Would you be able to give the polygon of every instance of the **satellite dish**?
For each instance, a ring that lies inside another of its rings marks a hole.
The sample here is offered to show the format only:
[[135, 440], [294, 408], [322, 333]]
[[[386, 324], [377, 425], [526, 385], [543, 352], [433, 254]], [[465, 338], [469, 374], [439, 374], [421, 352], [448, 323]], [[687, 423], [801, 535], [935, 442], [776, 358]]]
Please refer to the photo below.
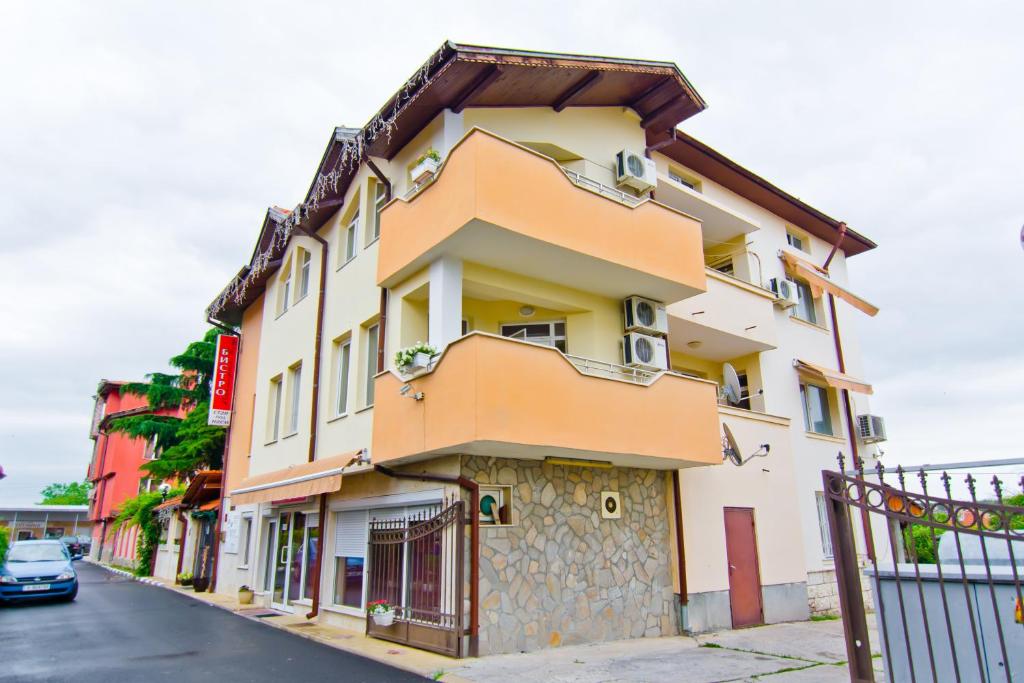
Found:
[[734, 465], [738, 467], [743, 465], [754, 457], [764, 457], [768, 455], [770, 450], [770, 444], [761, 444], [758, 450], [745, 458], [743, 456], [737, 441], [728, 424], [723, 422], [722, 425], [724, 434], [723, 441], [723, 461], [727, 459], [731, 461]]
[[737, 373], [733, 366], [729, 363], [724, 363], [723, 368], [723, 392], [727, 402], [731, 407], [740, 404], [742, 391]]

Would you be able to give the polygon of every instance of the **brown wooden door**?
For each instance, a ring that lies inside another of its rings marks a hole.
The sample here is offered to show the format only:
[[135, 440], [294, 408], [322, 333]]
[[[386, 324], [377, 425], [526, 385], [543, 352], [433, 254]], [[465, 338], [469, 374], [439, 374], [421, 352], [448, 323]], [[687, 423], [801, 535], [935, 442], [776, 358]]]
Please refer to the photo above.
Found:
[[735, 628], [764, 624], [753, 508], [724, 508], [725, 527], [732, 624]]

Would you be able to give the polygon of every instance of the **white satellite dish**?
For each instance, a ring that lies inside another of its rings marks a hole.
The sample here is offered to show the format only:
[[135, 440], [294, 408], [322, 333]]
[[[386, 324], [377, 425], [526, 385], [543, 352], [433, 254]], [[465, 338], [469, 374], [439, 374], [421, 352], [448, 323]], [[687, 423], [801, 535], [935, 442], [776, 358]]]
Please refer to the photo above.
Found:
[[742, 391], [737, 373], [733, 366], [729, 363], [724, 363], [723, 368], [723, 393], [726, 400], [731, 407], [740, 404]]
[[735, 466], [741, 466], [750, 460], [755, 457], [764, 457], [768, 455], [770, 450], [770, 444], [761, 444], [758, 450], [745, 458], [743, 456], [737, 441], [728, 424], [723, 422], [722, 426], [724, 434], [723, 441], [723, 460], [729, 459]]

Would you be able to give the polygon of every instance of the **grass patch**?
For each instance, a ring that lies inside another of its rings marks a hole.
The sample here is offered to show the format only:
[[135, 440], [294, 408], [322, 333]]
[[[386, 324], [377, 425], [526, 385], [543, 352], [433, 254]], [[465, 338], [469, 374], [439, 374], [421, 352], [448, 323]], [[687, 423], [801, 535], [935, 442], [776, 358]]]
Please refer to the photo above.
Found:
[[432, 680], [436, 681], [440, 681], [446, 673], [444, 670], [436, 670], [432, 675]]
[[720, 645], [715, 643], [709, 642], [707, 643], [702, 643], [699, 647], [705, 648], [709, 648], [722, 649], [723, 646]]
[[841, 618], [837, 615], [831, 615], [826, 614], [822, 615], [811, 615], [809, 620], [813, 622], [832, 621], [838, 620]]

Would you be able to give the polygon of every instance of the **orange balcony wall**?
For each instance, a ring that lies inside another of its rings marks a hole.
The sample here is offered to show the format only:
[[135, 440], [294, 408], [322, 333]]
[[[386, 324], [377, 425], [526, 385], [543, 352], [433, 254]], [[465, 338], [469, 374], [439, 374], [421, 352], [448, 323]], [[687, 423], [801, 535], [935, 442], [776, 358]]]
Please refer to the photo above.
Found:
[[[390, 371], [376, 377], [372, 454], [374, 463], [403, 463], [451, 453], [533, 459], [564, 457], [606, 461], [619, 466], [667, 469], [722, 463], [715, 383], [663, 372], [647, 385], [581, 373], [558, 349], [482, 333], [473, 333], [450, 344], [431, 370], [406, 382]], [[399, 391], [408, 382], [412, 388], [403, 395]]]
[[377, 280], [380, 286], [392, 287], [444, 254], [614, 298], [637, 294], [670, 303], [706, 291], [700, 222], [648, 198], [631, 205], [578, 186], [553, 159], [480, 129], [473, 129], [451, 150], [434, 181], [409, 198], [392, 201], [382, 212]]

